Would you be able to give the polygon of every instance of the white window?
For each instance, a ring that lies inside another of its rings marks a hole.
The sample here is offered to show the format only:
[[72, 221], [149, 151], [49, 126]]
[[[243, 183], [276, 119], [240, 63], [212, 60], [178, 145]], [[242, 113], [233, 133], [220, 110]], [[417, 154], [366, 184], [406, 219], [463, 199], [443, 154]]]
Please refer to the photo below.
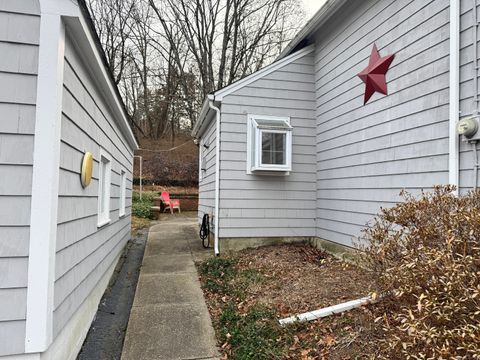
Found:
[[259, 115], [249, 115], [247, 127], [247, 173], [251, 173], [257, 171], [278, 171], [288, 173], [291, 169], [292, 145], [292, 130], [289, 117], [278, 117]]
[[120, 179], [120, 198], [119, 215], [120, 217], [125, 216], [126, 212], [125, 210], [126, 208], [126, 172], [123, 170], [121, 170]]
[[100, 152], [99, 171], [99, 181], [98, 204], [98, 227], [108, 224], [110, 221], [110, 198], [111, 176], [111, 158], [105, 151], [101, 150]]

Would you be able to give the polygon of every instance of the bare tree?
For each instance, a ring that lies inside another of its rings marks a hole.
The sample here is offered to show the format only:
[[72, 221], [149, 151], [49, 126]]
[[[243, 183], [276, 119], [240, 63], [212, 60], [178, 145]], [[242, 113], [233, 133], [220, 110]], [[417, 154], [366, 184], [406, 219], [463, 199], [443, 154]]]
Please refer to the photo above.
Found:
[[157, 139], [170, 134], [173, 143], [177, 133], [182, 129], [191, 128], [196, 120], [204, 98], [210, 92], [225, 86], [263, 67], [274, 59], [302, 24], [303, 18], [300, 0], [89, 0], [89, 7], [107, 57], [110, 69], [122, 94], [135, 131], [144, 136]]
[[132, 17], [135, 6], [134, 0], [91, 0], [88, 4], [91, 15], [98, 34], [101, 40], [106, 55], [110, 70], [117, 85], [121, 81], [126, 64], [128, 55], [128, 44], [131, 34], [129, 23]]
[[151, 23], [150, 8], [143, 6], [136, 6], [132, 14], [132, 20], [130, 28], [131, 32], [130, 42], [131, 41], [134, 49], [133, 51], [132, 62], [137, 71], [138, 76], [142, 87], [143, 114], [143, 120], [146, 124], [146, 129], [149, 134], [153, 134], [155, 129], [155, 125], [151, 115], [152, 110], [151, 95], [152, 90], [149, 85], [150, 79], [150, 45], [151, 41], [150, 30]]
[[[171, 39], [173, 31], [180, 33], [188, 47], [191, 62], [195, 67], [199, 77], [202, 97], [206, 96], [209, 92], [222, 87], [260, 68], [271, 58], [278, 54], [284, 45], [286, 38], [291, 38], [298, 28], [299, 22], [292, 22], [292, 10], [301, 8], [297, 0], [164, 0], [162, 9], [158, 4], [158, 0], [149, 0], [150, 5], [157, 16], [167, 38]], [[180, 50], [174, 47], [174, 51]], [[176, 56], [177, 62], [180, 56]]]

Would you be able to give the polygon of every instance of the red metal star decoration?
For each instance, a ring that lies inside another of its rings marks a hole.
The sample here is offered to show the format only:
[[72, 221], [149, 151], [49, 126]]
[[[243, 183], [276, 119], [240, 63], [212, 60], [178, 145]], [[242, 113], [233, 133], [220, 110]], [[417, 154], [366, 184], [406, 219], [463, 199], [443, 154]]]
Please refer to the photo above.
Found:
[[362, 81], [366, 84], [365, 90], [364, 101], [365, 105], [371, 97], [375, 92], [379, 92], [387, 96], [387, 86], [385, 77], [388, 70], [394, 58], [395, 54], [388, 55], [381, 58], [375, 43], [372, 50], [368, 66], [361, 72], [358, 75]]

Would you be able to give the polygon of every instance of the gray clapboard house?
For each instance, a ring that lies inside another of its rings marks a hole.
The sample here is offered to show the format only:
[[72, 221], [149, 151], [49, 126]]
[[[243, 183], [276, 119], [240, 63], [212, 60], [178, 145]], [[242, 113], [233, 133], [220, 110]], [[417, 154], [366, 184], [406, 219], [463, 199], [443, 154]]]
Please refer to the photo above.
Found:
[[[83, 0], [0, 0], [0, 359], [74, 359], [81, 346], [123, 247], [130, 237], [130, 222], [133, 152], [138, 146], [129, 126], [121, 99], [108, 71]], [[81, 165], [86, 152], [93, 153], [93, 175], [89, 186], [83, 187], [81, 181]]]
[[[199, 221], [205, 213], [213, 216], [216, 250], [243, 247], [286, 240], [315, 240], [326, 246], [338, 244], [349, 247], [367, 222], [383, 207], [390, 207], [400, 200], [399, 193], [403, 188], [414, 193], [430, 189], [437, 184], [456, 184], [462, 193], [476, 186], [475, 142], [467, 142], [455, 131], [459, 119], [478, 114], [478, 6], [475, 0], [371, 0], [359, 1], [329, 0], [272, 64], [249, 76], [208, 96], [192, 133], [199, 140], [200, 160]], [[382, 56], [396, 54], [387, 74], [388, 96], [377, 93], [364, 105], [365, 85], [357, 75], [367, 67], [374, 43]]]

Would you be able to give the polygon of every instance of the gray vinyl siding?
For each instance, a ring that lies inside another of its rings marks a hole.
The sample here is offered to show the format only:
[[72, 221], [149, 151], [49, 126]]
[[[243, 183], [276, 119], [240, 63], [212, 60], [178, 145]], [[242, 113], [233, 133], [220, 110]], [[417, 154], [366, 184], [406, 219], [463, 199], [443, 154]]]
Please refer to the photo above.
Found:
[[[474, 49], [474, 32], [478, 30], [473, 26], [473, 0], [466, 0], [461, 1], [460, 36], [460, 117], [478, 114], [478, 104], [475, 104], [474, 95], [476, 91], [478, 95], [478, 89], [475, 89], [474, 78], [475, 74]], [[459, 182], [460, 192], [464, 193], [473, 188], [474, 184], [473, 173], [473, 150], [471, 144], [461, 141], [460, 144], [460, 175]], [[477, 57], [479, 56], [480, 52], [478, 48], [478, 43], [479, 35], [477, 31]], [[480, 14], [478, 14], [478, 5], [476, 9], [478, 22], [480, 19]]]
[[[316, 182], [315, 159], [315, 114], [313, 54], [310, 53], [222, 98], [221, 110], [220, 233], [220, 238], [233, 237], [309, 237], [315, 235], [315, 192]], [[289, 116], [293, 127], [292, 144], [292, 170], [288, 176], [250, 175], [246, 174], [247, 132], [247, 114], [281, 116]]]
[[[202, 177], [199, 183], [199, 194], [198, 217], [199, 224], [201, 222], [204, 214], [214, 214], [215, 197], [216, 148], [216, 124], [215, 119], [213, 119], [204, 133], [201, 138], [200, 149], [199, 153], [201, 158], [199, 171]], [[203, 172], [201, 168], [206, 168]], [[204, 145], [209, 146], [206, 149]], [[206, 164], [202, 164], [204, 160]], [[211, 232], [215, 232], [213, 228]]]
[[[423, 189], [430, 189], [434, 184], [448, 183], [449, 20], [449, 0], [421, 1], [403, 0], [391, 1], [370, 0], [348, 2], [340, 12], [349, 16], [336, 16], [318, 32], [316, 39], [315, 64], [317, 137], [317, 237], [351, 246], [365, 224], [383, 207], [390, 207], [400, 200], [398, 194], [403, 188], [416, 193]], [[387, 75], [389, 96], [375, 94], [367, 104], [363, 105], [364, 85], [356, 75], [366, 67], [374, 41], [382, 55], [397, 54]]]
[[24, 353], [29, 241], [30, 210], [35, 119], [36, 85], [37, 81], [39, 32], [40, 22], [38, 0], [0, 0], [0, 152], [0, 340], [0, 355]]
[[[66, 41], [62, 114], [59, 187], [54, 300], [53, 331], [55, 337], [96, 286], [98, 282], [113, 263], [130, 237], [131, 201], [133, 152], [118, 127], [107, 104], [89, 73], [81, 56], [76, 52], [74, 43], [68, 35]], [[98, 195], [98, 170], [101, 147], [111, 156], [111, 178], [110, 223], [97, 229]], [[93, 152], [94, 159], [94, 168], [92, 182], [87, 188], [83, 189], [80, 183], [80, 165], [85, 151]], [[121, 170], [127, 171], [127, 183], [126, 216], [119, 218]]]

